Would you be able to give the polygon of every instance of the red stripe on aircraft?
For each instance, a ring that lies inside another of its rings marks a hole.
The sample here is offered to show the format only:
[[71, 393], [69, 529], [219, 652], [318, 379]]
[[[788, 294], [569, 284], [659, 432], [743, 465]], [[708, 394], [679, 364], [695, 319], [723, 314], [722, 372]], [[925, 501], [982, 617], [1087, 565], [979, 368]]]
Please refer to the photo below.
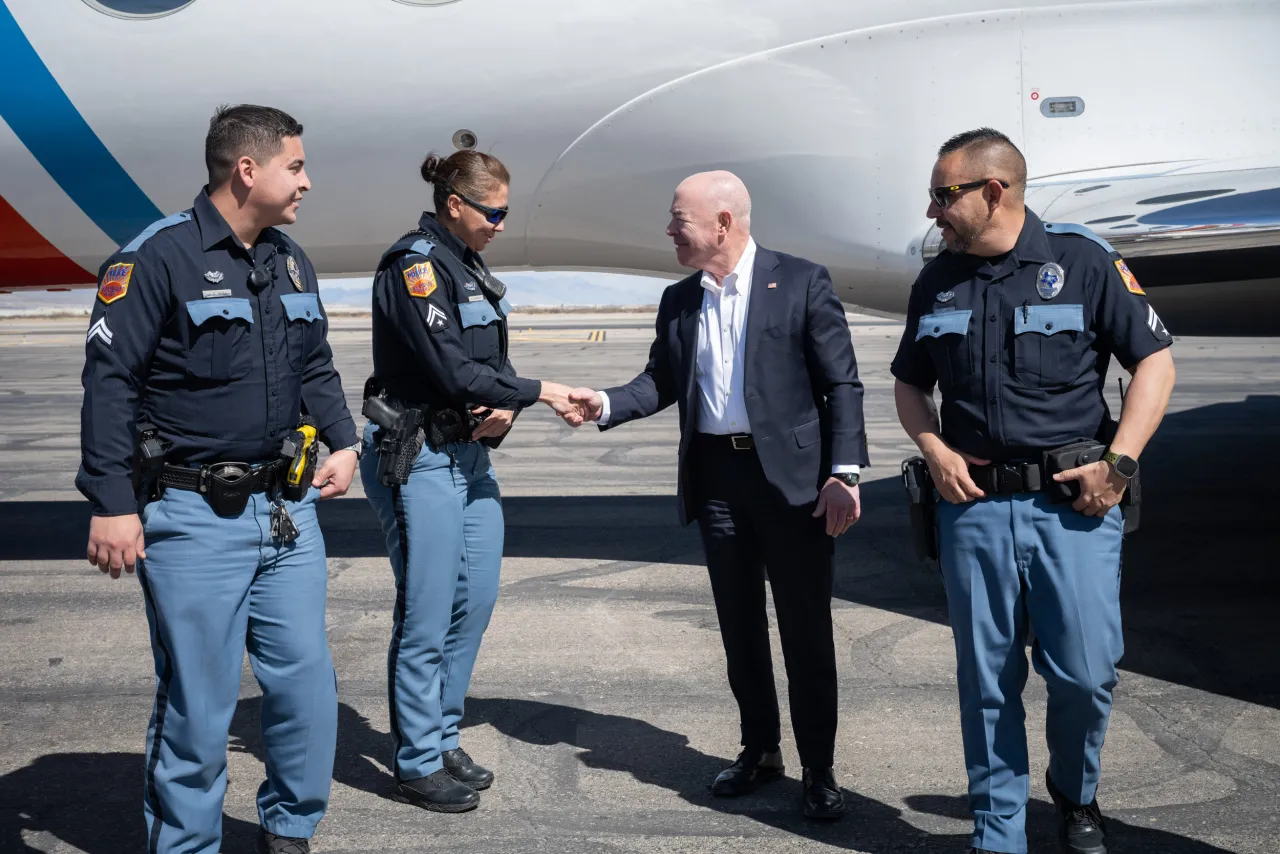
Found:
[[0, 289], [41, 288], [96, 283], [96, 277], [65, 256], [24, 219], [4, 198], [0, 196]]

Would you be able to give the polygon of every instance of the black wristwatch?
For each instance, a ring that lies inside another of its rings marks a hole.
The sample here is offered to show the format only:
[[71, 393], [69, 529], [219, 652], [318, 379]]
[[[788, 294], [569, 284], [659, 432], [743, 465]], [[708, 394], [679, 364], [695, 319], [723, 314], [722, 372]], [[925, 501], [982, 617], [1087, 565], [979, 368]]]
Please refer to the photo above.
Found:
[[839, 480], [848, 486], [853, 487], [858, 486], [860, 479], [860, 474], [853, 472], [838, 472], [831, 475], [834, 478]]
[[1136, 476], [1139, 469], [1138, 461], [1130, 456], [1116, 453], [1108, 449], [1103, 456], [1103, 460], [1109, 463], [1117, 474], [1127, 481]]

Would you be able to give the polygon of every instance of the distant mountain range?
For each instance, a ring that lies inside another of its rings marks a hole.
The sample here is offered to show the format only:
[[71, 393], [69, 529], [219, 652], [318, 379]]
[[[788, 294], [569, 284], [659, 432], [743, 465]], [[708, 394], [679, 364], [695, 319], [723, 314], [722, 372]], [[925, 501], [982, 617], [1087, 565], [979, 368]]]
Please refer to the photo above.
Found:
[[[516, 307], [593, 306], [655, 306], [662, 292], [670, 282], [662, 279], [618, 274], [562, 272], [512, 272], [499, 275], [508, 288], [508, 299]], [[86, 315], [91, 309], [95, 291], [86, 289], [67, 292], [34, 292], [0, 295], [0, 317]], [[371, 278], [321, 279], [321, 296], [326, 307], [341, 311], [369, 310]]]

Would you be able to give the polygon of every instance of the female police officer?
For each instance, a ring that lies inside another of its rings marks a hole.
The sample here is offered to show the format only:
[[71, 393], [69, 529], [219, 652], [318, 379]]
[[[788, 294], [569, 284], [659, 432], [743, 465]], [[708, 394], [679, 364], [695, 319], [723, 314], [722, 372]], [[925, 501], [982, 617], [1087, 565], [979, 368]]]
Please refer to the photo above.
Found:
[[[423, 213], [416, 229], [398, 240], [382, 257], [373, 284], [373, 374], [365, 397], [375, 396], [383, 418], [370, 420], [365, 439], [379, 452], [365, 454], [361, 471], [367, 494], [385, 533], [397, 590], [388, 663], [390, 724], [395, 746], [396, 799], [441, 813], [473, 810], [494, 777], [460, 749], [458, 729], [470, 676], [497, 596], [504, 527], [499, 491], [487, 450], [498, 445], [520, 410], [542, 400], [576, 426], [580, 421], [563, 385], [520, 378], [508, 359], [507, 303], [504, 286], [490, 275], [479, 254], [503, 228], [510, 180], [508, 171], [494, 156], [463, 149], [444, 160], [430, 154], [420, 168], [423, 179], [434, 186], [434, 213]], [[395, 454], [394, 437], [418, 438], [417, 422], [373, 423], [404, 412], [420, 416], [425, 439], [414, 459], [414, 442], [398, 478], [386, 457]]]

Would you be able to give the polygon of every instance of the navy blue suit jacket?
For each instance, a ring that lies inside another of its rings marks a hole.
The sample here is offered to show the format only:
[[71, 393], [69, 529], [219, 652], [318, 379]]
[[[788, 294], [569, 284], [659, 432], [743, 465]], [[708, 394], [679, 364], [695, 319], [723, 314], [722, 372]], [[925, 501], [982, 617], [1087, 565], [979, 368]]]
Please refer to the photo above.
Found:
[[[825, 268], [810, 261], [757, 247], [746, 324], [744, 389], [748, 418], [759, 458], [770, 487], [788, 506], [801, 507], [813, 504], [834, 463], [868, 465], [862, 404], [863, 395], [846, 318]], [[696, 427], [698, 396], [695, 374], [698, 319], [704, 295], [700, 272], [668, 287], [661, 298], [654, 341], [645, 370], [627, 385], [605, 390], [611, 401], [608, 429], [678, 404], [680, 428], [678, 495], [680, 519], [684, 525], [696, 518], [688, 457]]]

